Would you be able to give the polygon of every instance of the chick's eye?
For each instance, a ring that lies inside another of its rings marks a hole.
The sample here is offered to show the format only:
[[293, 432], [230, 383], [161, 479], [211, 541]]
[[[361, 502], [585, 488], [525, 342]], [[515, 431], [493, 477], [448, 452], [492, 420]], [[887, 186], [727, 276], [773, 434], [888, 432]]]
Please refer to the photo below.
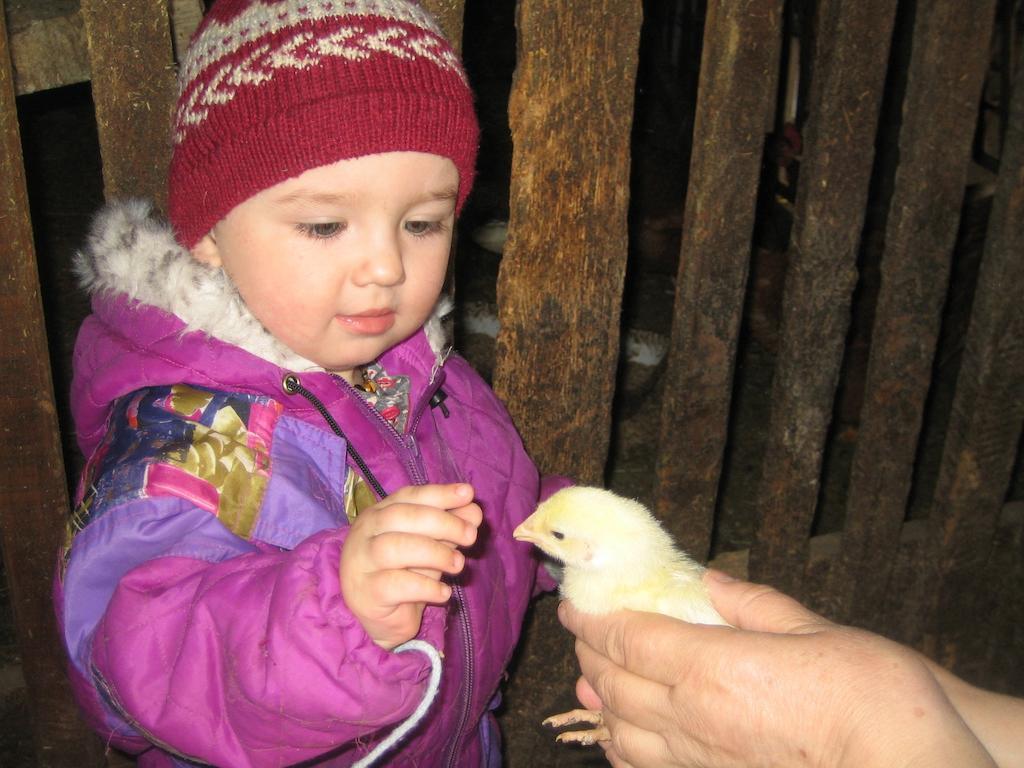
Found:
[[552, 535], [555, 539], [559, 540], [563, 540], [565, 538], [565, 534], [559, 531], [552, 531]]
[[339, 234], [344, 228], [343, 222], [322, 222], [320, 223], [302, 224], [298, 225], [298, 229], [304, 234], [313, 239], [324, 240], [329, 239]]

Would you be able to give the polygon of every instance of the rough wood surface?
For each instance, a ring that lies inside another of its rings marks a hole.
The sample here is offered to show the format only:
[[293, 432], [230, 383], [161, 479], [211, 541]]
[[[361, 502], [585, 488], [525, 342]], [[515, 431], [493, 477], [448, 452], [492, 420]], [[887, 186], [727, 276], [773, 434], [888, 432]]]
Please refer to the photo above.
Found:
[[691, 162], [682, 229], [683, 233], [663, 402], [653, 507], [689, 553], [703, 561], [709, 555], [713, 520], [727, 434], [737, 342], [744, 301], [765, 135], [773, 130], [764, 117], [773, 111], [777, 87], [783, 3], [779, 0], [763, 0], [740, 4], [727, 0], [713, 0], [707, 8]]
[[421, 0], [421, 5], [437, 19], [446, 37], [457, 52], [461, 51], [462, 44], [463, 23], [465, 0]]
[[996, 606], [992, 620], [992, 631], [986, 634], [989, 645], [987, 657], [976, 671], [967, 672], [978, 684], [991, 689], [1017, 695], [1024, 689], [1024, 667], [1021, 663], [1019, 638], [1024, 622], [1024, 600], [1020, 599], [1024, 591], [1024, 532], [1024, 500], [1004, 505], [996, 532], [992, 558], [989, 564], [990, 579], [983, 583], [994, 591]]
[[592, 484], [602, 482], [610, 437], [612, 396], [619, 348], [619, 324], [627, 251], [627, 212], [629, 196], [630, 136], [641, 13], [640, 0], [592, 0], [586, 3], [566, 3], [562, 0], [522, 0], [518, 8], [519, 56], [509, 107], [513, 143], [509, 232], [498, 279], [499, 320], [494, 385], [521, 430], [528, 449], [543, 470], [565, 472]]
[[51, 600], [52, 578], [57, 550], [62, 539], [68, 503], [31, 226], [2, 0], [0, 0], [0, 240], [4, 250], [0, 281], [0, 356], [4, 363], [0, 370], [0, 417], [6, 449], [0, 453], [0, 541], [22, 658], [24, 678], [31, 693], [30, 704], [37, 765], [43, 767], [101, 765], [100, 742], [84, 728], [72, 700]]
[[947, 286], [983, 82], [989, 61], [988, 51], [996, 2], [988, 0], [967, 4], [959, 0], [938, 0], [916, 16], [899, 139], [899, 158], [887, 221], [880, 290], [877, 300], [863, 402], [848, 491], [841, 560], [829, 592], [835, 604], [834, 617], [873, 628], [895, 556], [904, 519]]
[[186, 50], [192, 35], [195, 31], [204, 16], [204, 7], [203, 0], [170, 0], [168, 7], [170, 18], [175, 58], [180, 61]]
[[890, 570], [889, 587], [875, 611], [882, 616], [886, 636], [924, 651], [931, 657], [935, 657], [934, 643], [925, 638], [925, 620], [934, 586], [934, 553], [932, 528], [928, 520], [910, 520], [905, 523], [900, 531], [897, 550]]
[[15, 91], [19, 95], [86, 81], [90, 75], [87, 47], [77, 0], [9, 0], [6, 4], [10, 52], [13, 64]]
[[856, 3], [826, 0], [819, 5], [804, 144], [784, 295], [780, 342], [772, 390], [772, 408], [758, 494], [761, 516], [751, 550], [750, 567], [753, 578], [767, 581], [791, 593], [800, 595], [809, 536], [819, 492], [821, 464], [844, 347], [852, 294], [856, 281], [856, 261], [874, 155], [874, 143], [896, 7], [896, 0], [868, 0]]
[[[961, 644], [974, 642], [969, 635], [988, 621], [987, 601], [979, 599], [978, 586], [984, 583], [985, 568], [993, 548], [993, 539], [1009, 483], [1024, 420], [1024, 273], [1024, 133], [1024, 80], [1018, 79], [1012, 97], [992, 209], [936, 487], [932, 516], [938, 537], [938, 579], [934, 628], [944, 660], [955, 664]], [[1018, 57], [1018, 73], [1024, 58], [1024, 49]]]
[[145, 196], [152, 199], [162, 209], [166, 198], [166, 173], [170, 155], [170, 125], [176, 89], [172, 47], [166, 0], [82, 0], [81, 11], [88, 40], [92, 74], [92, 91], [103, 163], [105, 197]]

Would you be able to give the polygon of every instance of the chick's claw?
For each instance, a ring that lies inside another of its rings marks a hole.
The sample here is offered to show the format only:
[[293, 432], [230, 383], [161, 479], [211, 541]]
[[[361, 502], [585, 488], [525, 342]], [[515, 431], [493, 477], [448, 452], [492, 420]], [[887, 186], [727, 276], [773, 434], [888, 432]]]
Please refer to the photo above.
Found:
[[594, 726], [592, 729], [562, 732], [556, 737], [556, 741], [563, 743], [574, 743], [587, 746], [610, 740], [610, 733], [603, 723], [603, 717], [601, 712], [582, 709], [576, 709], [564, 713], [552, 716], [544, 720], [543, 724], [553, 728], [557, 728], [580, 723], [586, 723]]

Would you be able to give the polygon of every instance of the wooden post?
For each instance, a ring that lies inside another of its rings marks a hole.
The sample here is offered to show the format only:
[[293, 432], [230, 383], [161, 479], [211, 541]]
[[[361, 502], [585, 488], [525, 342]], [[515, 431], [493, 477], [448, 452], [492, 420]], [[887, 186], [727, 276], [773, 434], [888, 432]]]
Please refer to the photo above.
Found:
[[782, 2], [775, 0], [738, 4], [729, 0], [712, 0], [707, 9], [689, 178], [683, 221], [682, 243], [662, 411], [653, 506], [688, 552], [702, 561], [709, 556], [713, 518], [727, 433], [738, 334], [744, 301], [764, 140], [773, 127], [765, 122], [775, 102], [780, 54]]
[[983, 661], [983, 670], [961, 669], [970, 679], [987, 688], [1019, 696], [1024, 689], [1024, 668], [1020, 663], [1020, 629], [1024, 624], [1024, 600], [1019, 599], [1024, 592], [1024, 559], [1020, 556], [1024, 548], [1024, 501], [1016, 501], [1003, 506], [994, 540], [993, 555], [981, 585], [996, 594], [997, 608], [991, 621], [992, 630], [988, 638], [988, 652]]
[[825, 0], [818, 5], [818, 24], [809, 97], [809, 108], [786, 281], [779, 351], [772, 389], [772, 408], [758, 494], [761, 515], [750, 557], [751, 576], [800, 595], [809, 537], [818, 495], [822, 457], [842, 358], [856, 273], [856, 261], [874, 153], [874, 144], [896, 6], [895, 0], [867, 0], [855, 3]]
[[610, 438], [612, 397], [619, 350], [619, 325], [626, 260], [632, 111], [641, 17], [640, 0], [590, 0], [585, 3], [567, 3], [562, 0], [521, 0], [518, 11], [520, 54], [509, 105], [513, 143], [509, 233], [501, 264], [498, 283], [499, 330], [493, 386], [512, 414], [534, 459], [546, 470], [565, 472], [591, 484], [602, 482]]
[[171, 119], [176, 94], [175, 75], [167, 0], [82, 0], [81, 11], [86, 31], [92, 74], [92, 89], [103, 166], [104, 192], [107, 199], [128, 196], [151, 197], [162, 210], [166, 201], [166, 176], [170, 155]]
[[884, 598], [903, 523], [948, 281], [982, 86], [988, 65], [995, 1], [965, 3], [960, 0], [937, 0], [928, 5], [928, 12], [916, 14], [899, 138], [899, 158], [886, 226], [881, 282], [873, 326], [865, 392], [848, 491], [840, 567], [835, 570], [828, 598], [834, 602], [833, 617], [878, 629], [878, 606]]
[[463, 24], [465, 0], [421, 0], [421, 5], [437, 19], [446, 37], [456, 52], [462, 51], [462, 44]]
[[0, 357], [5, 362], [0, 368], [0, 418], [7, 448], [0, 453], [0, 538], [30, 704], [37, 765], [45, 767], [102, 765], [100, 741], [91, 735], [79, 718], [65, 674], [65, 658], [59, 638], [51, 596], [53, 574], [69, 508], [43, 316], [24, 173], [4, 10], [0, 0], [0, 239], [4, 252], [0, 289]]
[[[951, 665], [987, 639], [983, 631], [994, 603], [994, 592], [985, 587], [983, 578], [1009, 482], [1024, 420], [1024, 268], [1024, 248], [1024, 81], [1018, 79], [1012, 96], [991, 214], [937, 482], [932, 516], [937, 536], [938, 584], [933, 588], [937, 599], [933, 623], [941, 660]], [[1024, 61], [1024, 50], [1018, 57], [1018, 73]]]

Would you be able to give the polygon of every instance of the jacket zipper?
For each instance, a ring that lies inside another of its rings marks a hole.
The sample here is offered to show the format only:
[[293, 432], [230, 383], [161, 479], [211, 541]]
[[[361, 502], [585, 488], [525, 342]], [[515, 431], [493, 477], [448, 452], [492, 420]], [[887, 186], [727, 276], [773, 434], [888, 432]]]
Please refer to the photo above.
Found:
[[463, 658], [465, 666], [465, 684], [463, 690], [462, 707], [452, 741], [450, 745], [445, 766], [451, 768], [455, 765], [463, 732], [469, 719], [474, 678], [472, 635], [468, 606], [468, 602], [465, 598], [461, 585], [453, 585], [453, 592], [456, 596], [459, 610], [458, 619], [462, 634]]
[[[472, 632], [468, 603], [461, 585], [452, 584], [457, 606], [457, 619], [460, 625], [465, 675], [460, 716], [448, 751], [447, 768], [454, 766], [463, 732], [469, 719], [475, 672], [474, 667]], [[297, 375], [289, 374], [284, 378], [282, 386], [287, 394], [298, 394], [305, 398], [322, 416], [334, 433], [346, 441], [347, 451], [375, 492], [381, 499], [387, 495], [385, 491], [324, 404], [309, 390], [303, 387]], [[425, 406], [420, 405], [415, 413], [407, 435], [402, 435], [373, 408], [366, 407], [389, 432], [394, 440], [404, 449], [403, 453], [408, 454], [405, 463], [415, 485], [426, 485], [427, 479], [423, 471], [419, 452], [413, 435], [426, 410]], [[429, 400], [430, 407], [440, 407], [444, 417], [448, 418], [448, 410], [444, 404], [446, 397], [438, 385]], [[357, 396], [354, 387], [342, 378], [335, 377]]]
[[379, 498], [384, 498], [387, 494], [364, 460], [323, 403], [309, 390], [302, 385], [298, 377], [293, 374], [289, 374], [283, 379], [282, 386], [287, 394], [299, 394], [312, 404], [321, 415], [335, 434], [346, 441], [346, 450], [362, 473], [365, 479], [370, 485]]

